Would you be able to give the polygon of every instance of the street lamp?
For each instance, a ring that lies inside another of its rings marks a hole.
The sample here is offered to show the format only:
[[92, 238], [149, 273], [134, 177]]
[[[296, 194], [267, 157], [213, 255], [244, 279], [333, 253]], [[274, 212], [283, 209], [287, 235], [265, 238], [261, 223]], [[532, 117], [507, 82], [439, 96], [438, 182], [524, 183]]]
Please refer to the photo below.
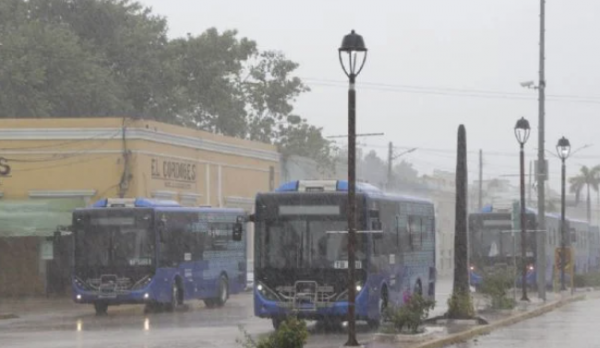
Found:
[[565, 274], [566, 230], [565, 222], [566, 198], [566, 167], [565, 163], [571, 152], [571, 148], [569, 140], [563, 136], [558, 142], [556, 147], [557, 153], [562, 162], [561, 171], [561, 291], [566, 290], [565, 283]]
[[521, 211], [520, 215], [521, 227], [521, 245], [522, 267], [522, 301], [529, 301], [527, 294], [526, 278], [527, 274], [526, 251], [526, 226], [525, 211], [526, 213], [525, 204], [525, 169], [524, 146], [528, 139], [530, 134], [530, 126], [528, 121], [523, 117], [517, 121], [514, 130], [515, 136], [520, 146], [520, 199], [521, 203], [520, 205]]
[[365, 64], [367, 56], [367, 50], [363, 38], [352, 30], [350, 34], [344, 36], [341, 47], [339, 49], [339, 59], [343, 70], [349, 79], [348, 100], [348, 267], [349, 271], [348, 292], [348, 340], [344, 346], [359, 346], [356, 337], [355, 306], [356, 287], [355, 276], [355, 269], [356, 227], [357, 223], [356, 214], [356, 143], [356, 102], [355, 79], [362, 70]]

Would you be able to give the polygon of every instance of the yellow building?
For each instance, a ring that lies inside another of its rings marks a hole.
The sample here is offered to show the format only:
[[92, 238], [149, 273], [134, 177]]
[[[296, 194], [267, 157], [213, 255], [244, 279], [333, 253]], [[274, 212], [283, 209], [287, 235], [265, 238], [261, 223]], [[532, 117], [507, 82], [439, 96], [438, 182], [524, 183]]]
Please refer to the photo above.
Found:
[[[279, 155], [274, 146], [214, 134], [151, 121], [116, 118], [83, 118], [79, 119], [0, 119], [0, 294], [39, 293], [48, 290], [46, 283], [48, 268], [41, 260], [53, 264], [61, 255], [56, 246], [48, 245], [43, 237], [51, 237], [60, 225], [70, 225], [70, 213], [74, 207], [84, 206], [104, 197], [147, 197], [176, 200], [187, 206], [204, 205], [226, 207], [242, 207], [251, 212], [254, 197], [257, 192], [273, 189], [279, 180]], [[36, 272], [40, 282], [24, 287], [21, 280], [30, 283]], [[252, 248], [247, 255], [252, 258]]]

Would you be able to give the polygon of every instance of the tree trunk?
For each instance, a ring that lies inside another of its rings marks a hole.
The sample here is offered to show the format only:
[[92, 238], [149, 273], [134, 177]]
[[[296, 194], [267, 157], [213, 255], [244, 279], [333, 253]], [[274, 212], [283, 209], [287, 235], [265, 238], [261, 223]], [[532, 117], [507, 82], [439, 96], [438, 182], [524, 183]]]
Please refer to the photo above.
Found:
[[587, 188], [587, 220], [588, 224], [591, 224], [591, 199], [590, 190], [590, 186], [588, 183]]

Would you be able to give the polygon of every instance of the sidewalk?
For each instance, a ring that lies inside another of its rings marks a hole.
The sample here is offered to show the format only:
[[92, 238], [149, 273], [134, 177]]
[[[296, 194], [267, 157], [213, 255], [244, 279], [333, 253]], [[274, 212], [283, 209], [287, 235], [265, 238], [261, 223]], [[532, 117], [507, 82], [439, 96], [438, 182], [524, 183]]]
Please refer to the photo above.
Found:
[[401, 341], [405, 339], [412, 339], [408, 336], [401, 337], [400, 341], [390, 342], [391, 337], [375, 336], [373, 341], [364, 347], [377, 348], [390, 348], [394, 347], [413, 348], [438, 348], [465, 341], [471, 338], [488, 333], [502, 327], [513, 325], [521, 321], [536, 317], [578, 300], [590, 298], [600, 297], [600, 292], [587, 289], [579, 289], [573, 295], [569, 292], [563, 293], [547, 293], [547, 301], [543, 301], [533, 292], [528, 295], [530, 302], [519, 301], [516, 308], [512, 310], [498, 311], [487, 310], [487, 301], [481, 294], [474, 294], [474, 304], [477, 309], [477, 314], [488, 321], [489, 325], [474, 325], [461, 322], [451, 322], [444, 325], [434, 325], [429, 327], [444, 328], [438, 332], [431, 333], [418, 342], [412, 341]]
[[[10, 319], [33, 315], [52, 313], [53, 315], [62, 313], [69, 314], [94, 313], [93, 305], [83, 305], [75, 303], [70, 297], [32, 297], [30, 298], [0, 298], [0, 320], [5, 319]], [[109, 309], [110, 312], [127, 310], [140, 307], [135, 305], [122, 305], [120, 306], [111, 306]]]
[[52, 297], [48, 298], [44, 297], [33, 297], [29, 298], [0, 298], [0, 313], [13, 313], [24, 314], [34, 312], [63, 309], [74, 305], [73, 301], [69, 298], [65, 297]]

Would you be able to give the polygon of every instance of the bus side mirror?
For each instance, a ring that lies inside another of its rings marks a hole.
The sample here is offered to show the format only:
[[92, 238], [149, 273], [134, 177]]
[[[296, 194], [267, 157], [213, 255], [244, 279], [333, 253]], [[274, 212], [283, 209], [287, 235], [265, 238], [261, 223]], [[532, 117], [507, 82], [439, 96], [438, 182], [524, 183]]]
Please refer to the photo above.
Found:
[[255, 214], [250, 214], [248, 218], [249, 223], [250, 222], [253, 222], [254, 224], [255, 220]]
[[243, 227], [241, 222], [236, 222], [233, 227], [232, 239], [235, 241], [241, 241], [242, 239], [242, 235]]
[[243, 223], [245, 223], [247, 217], [243, 216], [237, 216], [236, 221], [236, 222], [233, 227], [232, 239], [235, 241], [241, 241], [242, 239], [243, 227]]

